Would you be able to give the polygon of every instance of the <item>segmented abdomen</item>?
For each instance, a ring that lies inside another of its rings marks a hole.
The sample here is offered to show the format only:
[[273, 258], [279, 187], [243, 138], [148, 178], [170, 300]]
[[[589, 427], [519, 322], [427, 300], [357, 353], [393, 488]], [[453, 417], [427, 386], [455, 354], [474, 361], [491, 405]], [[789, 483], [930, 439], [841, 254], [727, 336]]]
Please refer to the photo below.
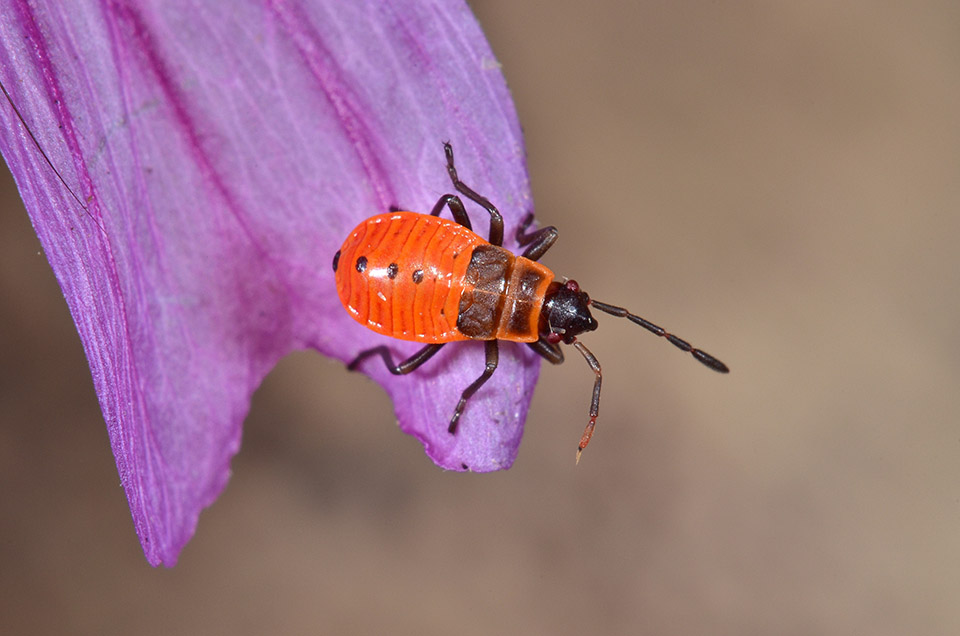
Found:
[[455, 222], [438, 217], [410, 212], [395, 212], [371, 217], [360, 224], [345, 241], [337, 259], [335, 276], [338, 294], [345, 308], [358, 322], [379, 333], [399, 339], [428, 343], [438, 343], [470, 339], [457, 328], [458, 313], [464, 278], [474, 249], [488, 242]]

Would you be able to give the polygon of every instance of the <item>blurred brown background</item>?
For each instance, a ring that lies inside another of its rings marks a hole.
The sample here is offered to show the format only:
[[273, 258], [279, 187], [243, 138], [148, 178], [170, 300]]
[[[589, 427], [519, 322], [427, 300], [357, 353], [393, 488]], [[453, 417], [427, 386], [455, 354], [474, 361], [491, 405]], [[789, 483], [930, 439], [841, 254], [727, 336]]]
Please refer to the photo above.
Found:
[[596, 438], [578, 468], [572, 464], [593, 377], [575, 353], [562, 368], [545, 368], [515, 468], [492, 475], [445, 474], [434, 467], [415, 440], [399, 432], [383, 391], [339, 364], [308, 352], [285, 359], [257, 393], [228, 491], [201, 517], [199, 529], [174, 570], [148, 568], [136, 539], [82, 351], [61, 296], [8, 177], [3, 178], [0, 223], [0, 623], [5, 633], [150, 634], [186, 633], [597, 634], [960, 634], [960, 337], [960, 256], [960, 10], [955, 2], [660, 3], [478, 0], [473, 5], [507, 74], [525, 130], [538, 214], [561, 229], [561, 239], [545, 261], [559, 273], [574, 276], [598, 299], [627, 306], [721, 357], [734, 371], [720, 377], [626, 321], [601, 317], [602, 329], [585, 340], [604, 365], [604, 404]]

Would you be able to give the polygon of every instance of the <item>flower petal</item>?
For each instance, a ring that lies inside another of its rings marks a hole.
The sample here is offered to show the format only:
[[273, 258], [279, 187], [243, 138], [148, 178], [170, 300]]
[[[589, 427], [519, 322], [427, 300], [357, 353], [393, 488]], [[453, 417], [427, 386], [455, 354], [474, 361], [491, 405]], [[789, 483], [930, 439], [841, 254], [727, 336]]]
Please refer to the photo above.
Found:
[[[355, 323], [342, 308], [335, 292], [331, 260], [348, 232], [364, 218], [396, 206], [425, 212], [449, 188], [441, 142], [452, 141], [462, 178], [501, 207], [508, 230], [532, 207], [518, 123], [503, 77], [476, 22], [462, 0], [247, 2], [219, 5], [186, 1], [71, 3], [0, 1], [0, 78], [27, 125], [5, 104], [0, 104], [0, 149], [13, 173], [83, 341], [138, 534], [149, 563], [172, 565], [194, 530], [200, 510], [212, 502], [225, 486], [252, 392], [282, 355], [308, 346], [347, 362], [363, 349], [387, 342], [400, 358], [418, 346], [386, 340]], [[511, 466], [540, 363], [521, 345], [502, 346], [499, 370], [467, 406], [457, 436], [445, 431], [460, 392], [484, 370], [482, 345], [451, 345], [416, 373], [398, 379], [374, 363], [363, 366], [392, 396], [402, 430], [421, 439], [429, 456], [444, 469], [489, 471]], [[471, 208], [478, 229], [487, 227], [479, 209]], [[61, 184], [38, 145], [80, 202]]]

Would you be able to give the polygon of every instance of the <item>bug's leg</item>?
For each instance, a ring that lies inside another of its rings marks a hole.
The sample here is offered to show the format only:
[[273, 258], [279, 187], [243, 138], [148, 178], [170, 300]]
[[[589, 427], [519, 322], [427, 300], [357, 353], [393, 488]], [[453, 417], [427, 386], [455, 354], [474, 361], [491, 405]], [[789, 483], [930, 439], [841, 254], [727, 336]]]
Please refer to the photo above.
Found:
[[551, 343], [541, 337], [537, 342], [527, 343], [535, 352], [553, 364], [557, 365], [563, 363], [564, 359], [564, 355], [559, 345]]
[[449, 207], [456, 222], [461, 225], [472, 231], [471, 223], [461, 200], [458, 196], [451, 194], [444, 194], [437, 202], [429, 215], [435, 216], [439, 216], [445, 206]]
[[525, 245], [533, 240], [533, 233], [527, 234], [526, 231], [532, 223], [535, 216], [533, 212], [528, 212], [521, 223], [516, 232], [515, 237], [521, 247]]
[[439, 351], [443, 344], [431, 344], [424, 347], [412, 356], [398, 365], [394, 364], [389, 348], [386, 346], [379, 346], [361, 352], [348, 366], [348, 370], [355, 371], [363, 361], [369, 357], [376, 355], [380, 355], [391, 374], [398, 375], [404, 375], [410, 373], [418, 368]]
[[529, 245], [521, 255], [523, 257], [535, 261], [539, 260], [556, 241], [559, 235], [558, 230], [553, 226], [547, 226], [533, 232], [527, 233], [526, 231], [533, 221], [534, 215], [531, 211], [525, 218], [518, 229], [516, 234], [516, 238], [520, 246]]
[[491, 216], [489, 242], [496, 246], [502, 246], [503, 240], [503, 219], [500, 213], [493, 204], [460, 181], [455, 167], [452, 147], [449, 142], [444, 142], [444, 149], [447, 161], [447, 168], [452, 182], [456, 190], [485, 209]]
[[468, 399], [492, 376], [498, 365], [498, 361], [499, 353], [497, 340], [490, 340], [485, 343], [486, 366], [483, 373], [463, 392], [455, 410], [452, 418], [448, 427], [448, 432], [452, 434], [456, 432], [457, 424], [464, 407]]
[[584, 431], [578, 446], [576, 461], [578, 464], [581, 454], [588, 444], [593, 434], [599, 410], [600, 395], [602, 378], [601, 368], [599, 363], [593, 355], [583, 344], [578, 341], [574, 341], [574, 345], [583, 356], [596, 375], [590, 409], [590, 419]]

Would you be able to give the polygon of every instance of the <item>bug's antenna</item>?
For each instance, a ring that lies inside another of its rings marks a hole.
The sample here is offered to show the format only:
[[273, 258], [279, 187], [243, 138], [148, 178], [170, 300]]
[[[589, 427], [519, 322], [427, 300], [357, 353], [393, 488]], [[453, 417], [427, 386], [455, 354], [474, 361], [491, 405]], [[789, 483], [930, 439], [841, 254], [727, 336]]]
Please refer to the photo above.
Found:
[[690, 353], [701, 363], [717, 372], [728, 373], [729, 369], [723, 362], [702, 350], [695, 348], [687, 342], [639, 316], [633, 314], [623, 308], [596, 301], [591, 298], [590, 305], [603, 312], [619, 317], [624, 317], [646, 329], [655, 335], [666, 338], [672, 344], [683, 351]]
[[6, 98], [25, 130], [45, 161], [52, 170], [59, 180], [84, 211], [90, 212], [88, 208], [82, 201], [68, 184], [49, 158], [36, 137], [27, 123], [24, 117], [12, 98], [5, 86], [0, 81], [0, 89]]
[[601, 366], [595, 356], [578, 340], [574, 340], [573, 345], [583, 356], [595, 374], [595, 382], [591, 402], [589, 422], [585, 428], [578, 446], [576, 457], [576, 463], [578, 464], [582, 453], [588, 444], [594, 432], [596, 421], [598, 416], [602, 376]]

